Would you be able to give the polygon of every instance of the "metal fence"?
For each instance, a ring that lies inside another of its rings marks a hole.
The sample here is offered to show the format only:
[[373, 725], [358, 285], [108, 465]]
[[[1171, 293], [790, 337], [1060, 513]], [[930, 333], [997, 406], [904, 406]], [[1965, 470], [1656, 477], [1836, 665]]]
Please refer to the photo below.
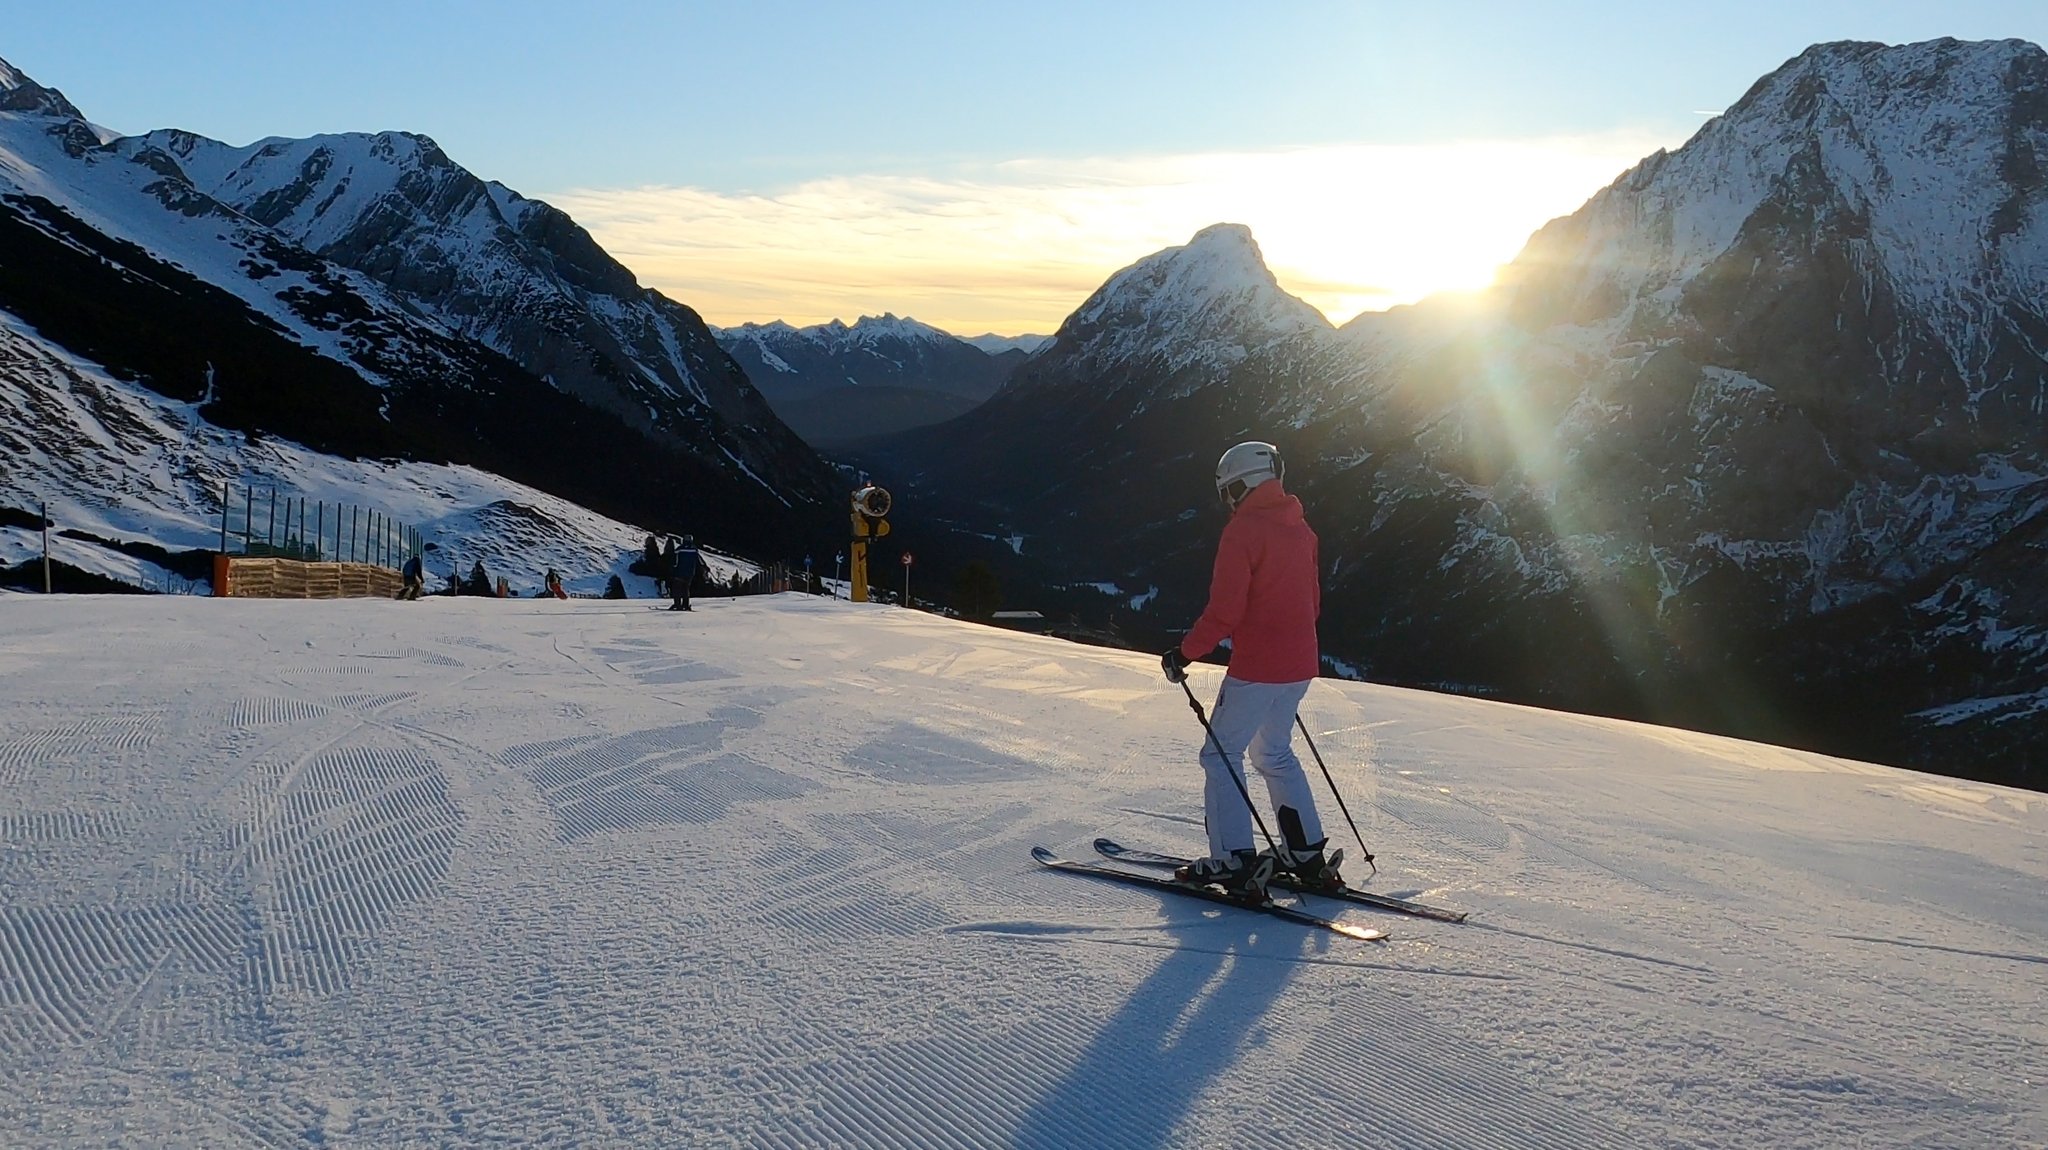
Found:
[[423, 532], [375, 508], [337, 502], [309, 501], [303, 496], [281, 495], [276, 487], [267, 488], [265, 503], [256, 503], [254, 486], [245, 486], [240, 501], [240, 531], [234, 531], [237, 507], [232, 485], [223, 485], [220, 536], [220, 553], [317, 561], [336, 561], [398, 567], [408, 558], [423, 553]]

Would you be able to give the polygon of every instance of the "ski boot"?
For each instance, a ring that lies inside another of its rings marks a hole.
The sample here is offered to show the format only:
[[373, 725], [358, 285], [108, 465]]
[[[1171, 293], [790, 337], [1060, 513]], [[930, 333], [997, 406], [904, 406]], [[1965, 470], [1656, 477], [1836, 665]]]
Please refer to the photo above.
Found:
[[1327, 837], [1298, 850], [1283, 845], [1275, 848], [1277, 853], [1266, 856], [1272, 859], [1274, 875], [1286, 878], [1291, 884], [1312, 892], [1334, 892], [1344, 889], [1345, 883], [1338, 870], [1344, 857], [1342, 848], [1326, 853]]
[[1196, 886], [1215, 886], [1234, 899], [1250, 904], [1264, 903], [1267, 899], [1266, 885], [1272, 874], [1273, 861], [1270, 857], [1251, 850], [1237, 850], [1227, 858], [1210, 857], [1198, 859], [1176, 869], [1174, 873], [1176, 881]]

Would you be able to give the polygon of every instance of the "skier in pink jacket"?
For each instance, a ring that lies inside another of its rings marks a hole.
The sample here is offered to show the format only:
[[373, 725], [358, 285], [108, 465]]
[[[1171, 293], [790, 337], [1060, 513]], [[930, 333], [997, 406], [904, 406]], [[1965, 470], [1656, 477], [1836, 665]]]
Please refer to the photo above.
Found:
[[[1162, 666], [1169, 681], [1184, 683], [1187, 666], [1230, 639], [1229, 667], [1210, 716], [1215, 739], [1205, 741], [1200, 760], [1205, 772], [1204, 807], [1210, 854], [1180, 870], [1179, 879], [1258, 897], [1273, 872], [1287, 871], [1312, 888], [1332, 889], [1343, 884], [1337, 870], [1343, 852], [1325, 853], [1327, 840], [1292, 740], [1297, 708], [1320, 665], [1316, 625], [1320, 607], [1318, 539], [1305, 520], [1300, 501], [1283, 490], [1284, 463], [1277, 447], [1251, 440], [1224, 452], [1216, 468], [1216, 488], [1232, 514], [1219, 540], [1207, 607], [1180, 644], [1162, 655]], [[1253, 817], [1234, 774], [1248, 763], [1264, 780], [1282, 835], [1276, 854], [1259, 853], [1253, 841]]]

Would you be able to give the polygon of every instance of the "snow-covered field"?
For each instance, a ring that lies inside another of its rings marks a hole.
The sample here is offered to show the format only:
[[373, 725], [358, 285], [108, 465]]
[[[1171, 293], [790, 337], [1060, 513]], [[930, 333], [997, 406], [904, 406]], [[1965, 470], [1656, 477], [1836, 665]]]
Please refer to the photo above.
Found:
[[1035, 869], [1033, 843], [1082, 858], [1096, 833], [1163, 848], [1197, 845], [1198, 726], [1149, 658], [803, 595], [704, 601], [688, 616], [651, 612], [647, 601], [288, 602], [0, 596], [0, 1146], [193, 1146], [1582, 1147], [2042, 1146], [2048, 1114], [2048, 797], [1654, 728], [1332, 680], [1311, 690], [1304, 713], [1383, 864], [1375, 889], [1471, 910], [1465, 926], [1348, 911], [1395, 938], [1362, 944], [1257, 915]]

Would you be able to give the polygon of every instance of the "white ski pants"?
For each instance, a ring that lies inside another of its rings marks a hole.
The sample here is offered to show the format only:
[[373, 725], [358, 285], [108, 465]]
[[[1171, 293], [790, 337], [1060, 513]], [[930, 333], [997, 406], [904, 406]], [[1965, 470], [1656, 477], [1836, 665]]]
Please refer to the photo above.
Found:
[[[1323, 840], [1324, 834], [1302, 766], [1291, 745], [1297, 709], [1312, 680], [1289, 683], [1257, 683], [1225, 676], [1209, 719], [1216, 739], [1212, 741], [1205, 732], [1201, 760], [1205, 773], [1204, 809], [1211, 856], [1227, 858], [1231, 850], [1255, 849], [1253, 818], [1237, 781], [1248, 781], [1247, 765], [1264, 779], [1266, 791], [1280, 826], [1268, 826], [1284, 845], [1296, 848]], [[1229, 761], [1217, 753], [1219, 741]]]

